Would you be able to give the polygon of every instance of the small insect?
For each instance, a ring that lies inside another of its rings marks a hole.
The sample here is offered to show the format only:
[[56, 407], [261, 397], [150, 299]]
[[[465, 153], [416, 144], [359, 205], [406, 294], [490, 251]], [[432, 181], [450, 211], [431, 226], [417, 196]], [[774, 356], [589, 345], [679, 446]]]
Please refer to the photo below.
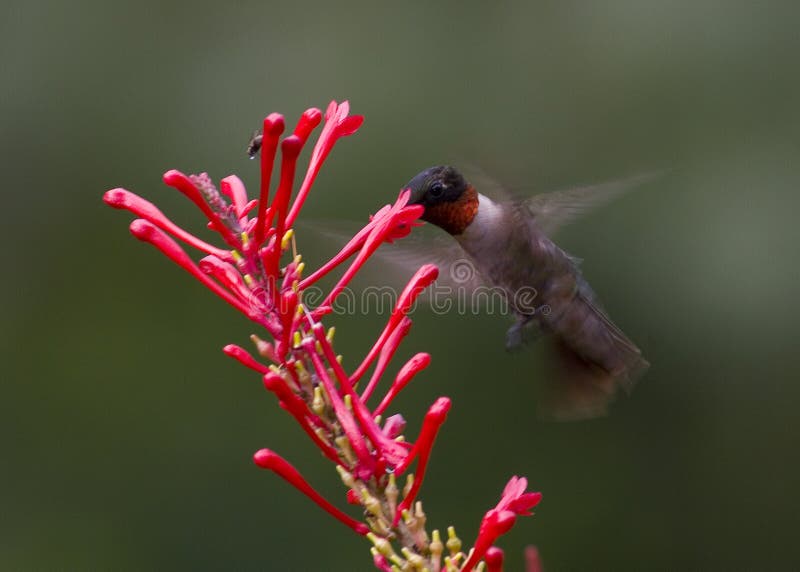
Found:
[[255, 158], [258, 154], [262, 145], [263, 136], [260, 131], [256, 130], [253, 133], [248, 143], [247, 148], [247, 154], [251, 160]]

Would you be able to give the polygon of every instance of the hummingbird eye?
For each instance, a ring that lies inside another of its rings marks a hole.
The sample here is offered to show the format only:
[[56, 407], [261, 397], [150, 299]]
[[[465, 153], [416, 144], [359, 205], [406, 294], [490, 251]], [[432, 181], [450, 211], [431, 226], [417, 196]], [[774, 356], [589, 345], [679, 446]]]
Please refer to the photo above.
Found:
[[431, 196], [435, 198], [440, 196], [444, 190], [444, 186], [442, 182], [438, 181], [432, 183], [430, 187], [429, 192]]

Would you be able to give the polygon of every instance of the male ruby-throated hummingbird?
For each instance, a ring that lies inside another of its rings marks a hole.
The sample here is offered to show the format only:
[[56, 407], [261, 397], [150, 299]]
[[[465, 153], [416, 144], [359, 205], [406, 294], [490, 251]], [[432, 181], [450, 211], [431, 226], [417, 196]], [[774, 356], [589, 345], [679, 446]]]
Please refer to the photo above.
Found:
[[[551, 240], [550, 236], [555, 228], [596, 204], [604, 201], [650, 177], [644, 176], [620, 182], [540, 195], [524, 200], [495, 201], [480, 193], [452, 166], [434, 166], [416, 175], [405, 187], [411, 190], [410, 202], [425, 206], [422, 220], [432, 223], [450, 234], [477, 271], [478, 278], [486, 285], [501, 289], [517, 319], [507, 334], [506, 344], [509, 349], [520, 347], [526, 332], [532, 329], [552, 336], [556, 343], [560, 374], [553, 384], [554, 391], [549, 413], [558, 418], [583, 418], [604, 413], [608, 403], [618, 388], [630, 389], [636, 378], [649, 365], [639, 350], [611, 320], [599, 306], [592, 290], [582, 276], [576, 259], [568, 255]], [[530, 296], [519, 298], [517, 292], [535, 293], [534, 304], [530, 303]]]
[[[448, 265], [458, 288], [476, 289], [485, 285], [502, 292], [517, 319], [506, 334], [507, 349], [518, 349], [531, 330], [551, 335], [555, 342], [559, 376], [551, 384], [550, 401], [542, 410], [557, 419], [580, 419], [603, 414], [618, 388], [631, 389], [636, 379], [649, 365], [639, 350], [611, 320], [598, 304], [592, 290], [581, 274], [577, 260], [560, 249], [549, 237], [555, 229], [593, 207], [652, 177], [645, 175], [623, 181], [539, 195], [526, 200], [495, 201], [479, 192], [452, 166], [435, 166], [418, 173], [405, 187], [411, 190], [410, 202], [424, 206], [422, 219], [443, 229], [455, 239], [454, 245], [437, 254], [434, 245], [427, 245], [404, 262], [416, 265], [437, 256], [440, 267]], [[456, 277], [456, 264], [467, 256], [476, 272], [465, 280]], [[258, 153], [263, 139], [257, 131], [248, 144], [247, 154], [253, 159]]]

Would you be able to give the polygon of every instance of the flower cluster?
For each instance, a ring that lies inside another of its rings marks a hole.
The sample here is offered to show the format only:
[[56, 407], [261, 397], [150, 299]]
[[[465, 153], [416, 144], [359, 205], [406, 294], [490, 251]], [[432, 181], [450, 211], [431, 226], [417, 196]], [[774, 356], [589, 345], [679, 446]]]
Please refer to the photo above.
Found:
[[[423, 211], [421, 206], [408, 204], [409, 191], [402, 191], [395, 203], [379, 210], [336, 256], [304, 278], [305, 265], [295, 248], [293, 226], [324, 161], [339, 138], [355, 133], [364, 118], [350, 115], [348, 103], [331, 103], [324, 115], [324, 124], [298, 191], [294, 192], [298, 155], [323, 118], [322, 111], [313, 108], [304, 112], [291, 134], [284, 137], [285, 119], [277, 113], [267, 116], [252, 151], [260, 150], [261, 185], [258, 199], [249, 200], [242, 181], [235, 176], [225, 177], [217, 188], [207, 174], [189, 176], [174, 170], [164, 174], [164, 182], [189, 198], [206, 216], [209, 229], [218, 234], [225, 248], [214, 246], [172, 223], [155, 205], [121, 187], [107, 192], [103, 198], [109, 206], [130, 211], [137, 216], [129, 230], [142, 241], [148, 242], [267, 332], [269, 340], [252, 335], [257, 357], [238, 345], [227, 345], [224, 352], [261, 375], [265, 388], [276, 396], [281, 407], [295, 419], [315, 445], [335, 466], [347, 490], [347, 501], [363, 507], [364, 521], [358, 521], [321, 496], [289, 462], [268, 448], [255, 452], [254, 461], [260, 467], [274, 471], [342, 523], [371, 540], [374, 565], [380, 570], [502, 570], [502, 552], [492, 544], [513, 526], [517, 516], [528, 515], [541, 498], [539, 493], [526, 492], [527, 479], [512, 477], [496, 507], [486, 513], [473, 549], [465, 554], [452, 526], [444, 543], [437, 529], [429, 537], [421, 502], [417, 500], [435, 440], [451, 406], [450, 398], [440, 397], [429, 407], [417, 438], [412, 443], [404, 437], [405, 421], [399, 413], [384, 417], [396, 396], [431, 362], [428, 353], [418, 353], [408, 360], [383, 392], [377, 406], [367, 406], [412, 321], [407, 315], [420, 293], [438, 277], [436, 266], [422, 265], [403, 290], [379, 338], [353, 372], [346, 372], [333, 346], [334, 331], [323, 326], [320, 319], [330, 312], [334, 301], [368, 259], [382, 244], [407, 236]], [[303, 291], [334, 270], [346, 264], [346, 268], [321, 304], [311, 309], [303, 304]], [[196, 263], [176, 241], [182, 242], [205, 255]], [[275, 159], [281, 164], [274, 196], [269, 197]], [[405, 475], [402, 488], [397, 481]]]

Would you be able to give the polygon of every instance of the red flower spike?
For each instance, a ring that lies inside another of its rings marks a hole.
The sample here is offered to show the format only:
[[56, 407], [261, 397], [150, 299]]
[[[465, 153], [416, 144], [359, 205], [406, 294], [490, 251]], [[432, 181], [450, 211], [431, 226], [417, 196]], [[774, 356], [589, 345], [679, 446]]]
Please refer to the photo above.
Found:
[[283, 116], [273, 112], [263, 120], [262, 141], [260, 153], [260, 163], [261, 173], [260, 190], [255, 231], [254, 249], [257, 250], [263, 243], [267, 226], [266, 212], [268, 204], [270, 185], [276, 152], [280, 136], [283, 132], [285, 124]]
[[163, 176], [163, 180], [165, 184], [174, 188], [179, 191], [192, 201], [205, 215], [215, 230], [232, 249], [240, 249], [240, 240], [224, 223], [218, 214], [213, 211], [193, 181], [187, 176], [181, 172], [176, 170], [169, 170]]
[[126, 210], [151, 223], [163, 231], [172, 235], [187, 244], [205, 253], [214, 255], [223, 260], [230, 261], [232, 257], [229, 251], [218, 248], [205, 242], [177, 226], [170, 220], [154, 205], [140, 196], [121, 188], [117, 188], [107, 191], [104, 195], [103, 199], [105, 203], [114, 208]]
[[283, 408], [293, 417], [326, 457], [336, 464], [340, 464], [341, 460], [335, 450], [321, 439], [314, 430], [311, 423], [319, 427], [325, 426], [321, 420], [312, 412], [308, 408], [306, 402], [290, 389], [283, 377], [270, 371], [263, 378], [265, 388], [275, 394]]
[[412, 321], [406, 316], [388, 338], [381, 350], [372, 376], [367, 386], [361, 394], [361, 400], [366, 403], [369, 399], [374, 390], [385, 371], [397, 348], [410, 329]]
[[325, 124], [313, 151], [307, 170], [306, 175], [286, 220], [287, 227], [291, 227], [300, 211], [325, 159], [339, 138], [352, 134], [359, 128], [363, 121], [363, 116], [348, 116], [350, 104], [346, 101], [339, 105], [333, 100], [327, 108], [325, 115]]
[[503, 572], [503, 566], [504, 554], [502, 550], [496, 546], [492, 546], [486, 551], [485, 560], [487, 567], [487, 572]]
[[[261, 186], [258, 200], [249, 200], [242, 181], [232, 174], [216, 186], [206, 173], [188, 176], [176, 171], [166, 172], [163, 181], [186, 195], [207, 216], [209, 229], [218, 233], [233, 252], [210, 245], [177, 226], [149, 202], [123, 189], [108, 190], [103, 199], [112, 207], [129, 210], [141, 218], [131, 223], [131, 232], [142, 241], [149, 242], [219, 296], [271, 333], [270, 342], [253, 336], [258, 354], [279, 366], [270, 368], [237, 344], [226, 345], [223, 352], [262, 375], [265, 388], [275, 394], [280, 407], [290, 413], [320, 451], [337, 466], [344, 464], [355, 479], [377, 485], [381, 503], [389, 503], [394, 526], [405, 511], [411, 511], [425, 478], [434, 442], [450, 408], [450, 399], [440, 398], [428, 410], [416, 442], [396, 441], [406, 426], [401, 414], [389, 416], [381, 426], [376, 421], [416, 374], [430, 364], [430, 355], [420, 352], [403, 365], [374, 412], [366, 406], [412, 323], [408, 316], [420, 293], [438, 276], [434, 265], [423, 266], [407, 284], [375, 344], [351, 377], [344, 372], [318, 318], [332, 311], [331, 304], [367, 260], [383, 244], [404, 237], [416, 226], [424, 207], [408, 204], [410, 191], [402, 190], [394, 204], [382, 207], [336, 256], [302, 281], [297, 260], [282, 265], [284, 231], [292, 226], [323, 163], [338, 139], [354, 132], [363, 122], [360, 116], [349, 116], [349, 104], [332, 102], [325, 114], [325, 122], [293, 204], [291, 200], [298, 155], [323, 116], [318, 109], [309, 109], [300, 117], [291, 135], [280, 141], [285, 126], [283, 117], [276, 113], [265, 118], [263, 132], [250, 151], [261, 148]], [[460, 569], [471, 570], [484, 558], [490, 572], [502, 572], [502, 552], [492, 544], [515, 524], [517, 516], [528, 515], [542, 495], [526, 491], [527, 480], [515, 477], [509, 481], [498, 504], [484, 515], [475, 545]], [[347, 526], [363, 536], [369, 528], [340, 511], [319, 495], [288, 462], [266, 448], [253, 456], [257, 465], [274, 471]], [[304, 289], [349, 259], [350, 264], [326, 299], [310, 313], [296, 311]], [[403, 474], [416, 462], [413, 484], [399, 503], [393, 477], [386, 482], [386, 473]], [[415, 550], [413, 564], [440, 568], [442, 544], [435, 535], [438, 548], [428, 556], [417, 554], [413, 545], [402, 548]], [[374, 565], [380, 570], [392, 570], [392, 562], [385, 556], [388, 546], [373, 549]], [[269, 193], [279, 142], [281, 146], [280, 179], [270, 205]], [[207, 256], [198, 263], [194, 262], [172, 237], [196, 248]], [[360, 397], [353, 386], [374, 365], [374, 370]], [[529, 572], [541, 572], [537, 554], [526, 551]], [[348, 503], [364, 503], [355, 489], [347, 490]], [[422, 525], [415, 535], [417, 548], [426, 536]], [[319, 383], [325, 390], [325, 404], [313, 387]], [[378, 540], [385, 544], [395, 531], [387, 530]], [[341, 433], [347, 438], [347, 444], [330, 440]], [[300, 348], [291, 345], [302, 339]]]
[[263, 375], [269, 371], [269, 368], [255, 360], [248, 352], [239, 346], [234, 344], [228, 344], [223, 348], [223, 352], [227, 355], [235, 359], [247, 367]]
[[383, 332], [362, 363], [350, 378], [354, 382], [361, 378], [379, 352], [394, 329], [413, 305], [419, 295], [428, 286], [438, 277], [438, 268], [431, 264], [425, 264], [418, 270], [409, 282], [399, 297], [394, 309]]
[[401, 369], [398, 373], [394, 382], [379, 405], [373, 412], [373, 416], [382, 415], [394, 399], [414, 377], [418, 372], [426, 368], [430, 363], [430, 355], [426, 353], [418, 353], [409, 360]]
[[431, 407], [426, 415], [418, 438], [403, 464], [397, 467], [396, 473], [401, 475], [417, 455], [419, 459], [412, 487], [402, 502], [398, 505], [394, 520], [394, 526], [399, 521], [402, 511], [411, 507], [423, 482], [429, 457], [439, 429], [445, 420], [451, 404], [450, 398], [440, 397]]
[[525, 572], [543, 572], [543, 569], [538, 549], [532, 545], [526, 547], [524, 552], [525, 556]]
[[254, 454], [254, 461], [259, 467], [273, 471], [309, 498], [329, 514], [359, 534], [366, 535], [370, 529], [364, 524], [357, 521], [334, 506], [317, 492], [290, 463], [269, 449], [261, 449]]

